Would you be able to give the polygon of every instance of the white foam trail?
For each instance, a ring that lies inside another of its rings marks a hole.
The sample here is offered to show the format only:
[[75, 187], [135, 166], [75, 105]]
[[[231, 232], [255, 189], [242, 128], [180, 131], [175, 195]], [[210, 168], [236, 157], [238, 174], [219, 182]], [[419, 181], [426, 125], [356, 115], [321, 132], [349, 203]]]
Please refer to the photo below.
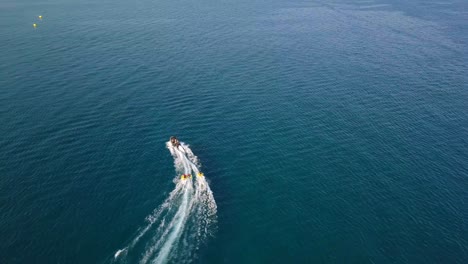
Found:
[[116, 258], [123, 252], [128, 248], [123, 248], [125, 249], [116, 250], [118, 251], [114, 254], [114, 258]]
[[[178, 174], [192, 174], [192, 178], [181, 180], [178, 175], [175, 180], [176, 186], [165, 201], [146, 218], [147, 224], [141, 228], [127, 246], [114, 252], [114, 260], [121, 262], [135, 262], [135, 255], [141, 255], [140, 263], [166, 263], [170, 261], [175, 263], [188, 262], [195, 256], [196, 252], [202, 242], [216, 231], [216, 203], [205, 177], [198, 177], [199, 167], [198, 159], [187, 145], [182, 143], [177, 147], [173, 147], [171, 143], [167, 141], [167, 146], [174, 158], [174, 165]], [[141, 245], [146, 245], [143, 253]]]
[[162, 213], [163, 213], [171, 206], [171, 202], [175, 199], [174, 198], [180, 191], [183, 186], [181, 185], [176, 185], [176, 188], [170, 193], [169, 197], [165, 200], [161, 206], [154, 210], [152, 214], [146, 217], [146, 219], [148, 223], [145, 227], [140, 230], [136, 236], [125, 248], [117, 250], [118, 251], [114, 254], [114, 258], [118, 258], [121, 254], [123, 252], [132, 249], [139, 241], [150, 229], [153, 225], [158, 220]]
[[188, 198], [187, 191], [184, 196], [183, 204], [180, 208], [174, 219], [175, 225], [173, 230], [161, 248], [160, 252], [156, 259], [155, 259], [154, 263], [165, 263], [170, 252], [174, 244], [175, 240], [179, 238], [181, 234], [182, 229], [185, 223], [187, 215], [193, 201], [189, 203]]
[[145, 253], [140, 263], [147, 263], [157, 250], [159, 250], [158, 261], [157, 263], [164, 263], [172, 247], [174, 242], [179, 236], [187, 215], [192, 203], [192, 201], [189, 202], [189, 197], [192, 190], [191, 184], [186, 184], [185, 186], [181, 204], [177, 211], [167, 226], [161, 225], [162, 228], [160, 228], [157, 233], [163, 232], [159, 237], [155, 236], [157, 240]]

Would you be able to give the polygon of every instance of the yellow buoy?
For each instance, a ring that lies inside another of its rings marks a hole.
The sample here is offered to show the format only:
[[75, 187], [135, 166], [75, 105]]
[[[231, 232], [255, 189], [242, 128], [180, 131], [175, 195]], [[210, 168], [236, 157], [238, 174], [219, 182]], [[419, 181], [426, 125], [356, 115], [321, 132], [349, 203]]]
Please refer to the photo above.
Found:
[[37, 26], [36, 22], [35, 24], [34, 22], [33, 27], [36, 28]]
[[42, 15], [39, 15], [38, 17], [41, 21], [42, 19]]
[[203, 177], [205, 175], [203, 173], [199, 172], [198, 175], [199, 177]]

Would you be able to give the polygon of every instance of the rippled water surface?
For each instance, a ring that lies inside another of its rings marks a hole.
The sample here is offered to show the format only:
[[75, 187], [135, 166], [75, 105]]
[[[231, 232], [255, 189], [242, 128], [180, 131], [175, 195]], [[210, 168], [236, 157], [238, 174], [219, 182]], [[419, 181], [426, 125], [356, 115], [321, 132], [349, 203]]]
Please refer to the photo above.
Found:
[[[468, 42], [467, 1], [326, 0], [220, 0], [55, 1], [3, 0], [0, 8], [0, 263], [143, 263], [147, 262], [192, 263], [468, 263]], [[193, 193], [178, 192], [180, 167], [165, 145], [170, 135], [177, 135], [197, 156], [217, 206], [216, 223], [200, 233], [209, 235], [194, 242], [196, 220], [206, 219], [189, 213]], [[156, 223], [123, 258], [115, 258], [116, 252], [131, 244], [173, 193], [178, 195], [164, 221]], [[168, 238], [156, 246], [167, 229]]]

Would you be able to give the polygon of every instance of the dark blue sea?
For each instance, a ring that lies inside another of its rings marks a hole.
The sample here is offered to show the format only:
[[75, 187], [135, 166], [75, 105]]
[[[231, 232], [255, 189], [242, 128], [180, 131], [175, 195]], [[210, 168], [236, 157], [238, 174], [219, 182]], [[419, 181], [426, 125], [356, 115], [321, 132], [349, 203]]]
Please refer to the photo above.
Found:
[[[468, 263], [468, 1], [462, 0], [142, 0], [133, 1], [1, 0], [0, 5], [0, 263], [200, 263], [207, 264], [268, 263]], [[166, 143], [173, 134], [183, 142], [179, 150]], [[193, 177], [182, 181], [180, 174], [190, 172]], [[205, 177], [194, 176], [199, 169]]]

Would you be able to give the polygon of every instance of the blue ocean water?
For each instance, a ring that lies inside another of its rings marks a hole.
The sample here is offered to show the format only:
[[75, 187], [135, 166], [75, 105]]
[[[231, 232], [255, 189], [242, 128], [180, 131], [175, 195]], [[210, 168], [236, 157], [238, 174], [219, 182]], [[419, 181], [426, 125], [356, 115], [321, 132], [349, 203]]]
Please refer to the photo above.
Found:
[[[157, 254], [145, 259], [144, 255], [161, 236], [152, 228], [126, 259], [114, 259], [116, 252], [130, 243], [148, 223], [148, 217], [159, 208], [176, 188], [179, 176], [166, 142], [172, 134], [184, 141], [198, 158], [217, 204], [217, 223], [196, 249], [185, 251], [193, 242], [190, 225], [184, 225], [184, 235], [177, 237], [166, 261], [176, 263], [468, 263], [468, 30], [466, 1], [378, 0], [270, 0], [215, 0], [60, 1], [2, 0], [0, 10], [0, 263], [75, 263], [154, 262]], [[155, 226], [167, 230], [159, 221]]]

